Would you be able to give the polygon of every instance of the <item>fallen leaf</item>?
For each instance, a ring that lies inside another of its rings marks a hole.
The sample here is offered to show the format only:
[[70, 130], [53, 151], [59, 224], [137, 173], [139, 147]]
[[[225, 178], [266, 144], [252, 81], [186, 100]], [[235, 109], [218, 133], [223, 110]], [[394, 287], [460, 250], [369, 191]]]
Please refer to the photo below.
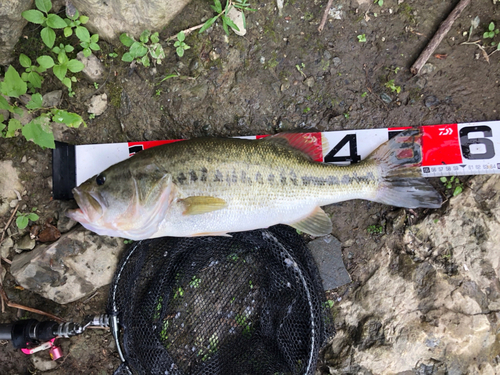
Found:
[[434, 57], [438, 58], [436, 59], [442, 59], [440, 60], [445, 59], [447, 58], [447, 54], [435, 54]]
[[61, 233], [60, 232], [56, 227], [52, 225], [47, 223], [45, 226], [45, 229], [44, 229], [40, 232], [38, 236], [38, 240], [41, 242], [51, 242], [55, 241], [61, 237]]

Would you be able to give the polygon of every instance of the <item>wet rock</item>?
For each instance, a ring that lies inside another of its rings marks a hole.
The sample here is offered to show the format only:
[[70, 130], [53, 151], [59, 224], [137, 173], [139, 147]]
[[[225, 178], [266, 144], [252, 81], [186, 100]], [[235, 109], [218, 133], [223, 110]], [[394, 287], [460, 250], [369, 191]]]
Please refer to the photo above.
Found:
[[97, 82], [102, 83], [105, 78], [105, 67], [96, 56], [92, 54], [86, 58], [81, 50], [77, 55], [77, 59], [83, 63], [85, 67], [82, 71], [85, 78], [91, 83]]
[[4, 239], [4, 240], [0, 245], [0, 256], [4, 258], [8, 258], [10, 254], [10, 250], [14, 247], [14, 243], [12, 239], [13, 238], [8, 237]]
[[304, 82], [304, 83], [307, 87], [312, 88], [314, 86], [315, 82], [314, 77], [311, 76], [311, 77], [306, 78]]
[[33, 250], [35, 247], [36, 243], [35, 239], [32, 239], [29, 234], [27, 234], [22, 237], [16, 243], [16, 251], [21, 252], [19, 251], [29, 250]]
[[438, 105], [440, 102], [438, 98], [436, 96], [430, 95], [431, 96], [427, 96], [424, 101], [426, 107], [428, 108], [432, 108]]
[[334, 66], [336, 67], [340, 66], [342, 61], [341, 60], [339, 57], [334, 57], [332, 61], [333, 61]]
[[76, 208], [74, 202], [69, 202], [61, 201], [60, 203], [60, 207], [58, 215], [57, 228], [61, 233], [65, 233], [68, 232], [78, 224], [77, 222], [73, 220], [66, 216], [66, 212], [70, 209], [72, 209]]
[[87, 111], [89, 113], [95, 114], [97, 116], [101, 115], [106, 110], [107, 104], [107, 96], [105, 93], [101, 95], [96, 95], [91, 98]]
[[431, 73], [436, 70], [436, 68], [433, 64], [429, 63], [425, 63], [427, 64], [424, 64], [419, 73], [420, 74], [422, 75]]
[[56, 107], [60, 105], [62, 94], [62, 90], [57, 90], [46, 93], [42, 98], [43, 106], [46, 107]]
[[382, 100], [383, 101], [388, 104], [392, 102], [392, 98], [387, 94], [386, 93], [382, 93], [381, 95], [380, 93], [380, 97]]
[[130, 99], [126, 91], [122, 89], [120, 100], [120, 104], [119, 113], [120, 117], [124, 117], [128, 116], [131, 112], [131, 106]]
[[97, 235], [80, 227], [62, 236], [56, 243], [48, 245], [41, 245], [30, 252], [19, 255], [14, 258], [10, 271], [18, 283], [24, 287], [58, 303], [65, 304], [82, 298], [92, 293], [98, 288], [110, 283], [124, 245], [120, 239]]
[[228, 18], [231, 19], [238, 28], [238, 30], [231, 28], [235, 33], [236, 34], [240, 36], [244, 36], [245, 35], [247, 31], [245, 27], [245, 23], [243, 19], [242, 12], [238, 10], [234, 7], [231, 7], [230, 10], [227, 15]]
[[416, 83], [417, 87], [421, 89], [424, 89], [427, 84], [427, 79], [426, 79], [422, 77], [418, 78], [418, 79]]
[[23, 29], [27, 23], [20, 13], [31, 8], [33, 1], [31, 0], [10, 0], [8, 1], [2, 1], [0, 8], [0, 65], [6, 65], [11, 62], [12, 58], [11, 52], [21, 36]]
[[[369, 259], [370, 277], [356, 290], [352, 299], [345, 299], [339, 303], [335, 326], [341, 327], [332, 345], [331, 352], [348, 359], [349, 366], [359, 366], [374, 374], [461, 374], [474, 373], [495, 374], [500, 373], [500, 365], [495, 358], [498, 352], [496, 344], [500, 306], [500, 285], [498, 281], [500, 270], [500, 193], [500, 178], [496, 176], [475, 177], [472, 183], [472, 188], [451, 199], [445, 213], [433, 213], [417, 224], [406, 228], [403, 241], [404, 250], [390, 248], [386, 245]], [[457, 265], [455, 273], [451, 274], [446, 270], [449, 264]], [[331, 364], [348, 363], [332, 357]], [[490, 357], [484, 353], [496, 353]]]
[[36, 354], [31, 355], [31, 360], [35, 368], [40, 371], [43, 372], [49, 371], [55, 369], [58, 365], [58, 363], [45, 356], [42, 355], [44, 354], [40, 354], [34, 353]]
[[86, 26], [94, 32], [98, 33], [100, 37], [109, 41], [116, 40], [121, 33], [125, 32], [136, 37], [145, 30], [160, 31], [188, 4], [190, 0], [109, 0], [104, 2], [100, 0], [72, 0], [71, 2], [80, 13], [86, 15], [90, 18]]
[[345, 267], [342, 259], [341, 244], [336, 238], [330, 235], [316, 239], [308, 243], [308, 246], [314, 258], [319, 270], [324, 289], [329, 290], [333, 289], [351, 282], [350, 277]]

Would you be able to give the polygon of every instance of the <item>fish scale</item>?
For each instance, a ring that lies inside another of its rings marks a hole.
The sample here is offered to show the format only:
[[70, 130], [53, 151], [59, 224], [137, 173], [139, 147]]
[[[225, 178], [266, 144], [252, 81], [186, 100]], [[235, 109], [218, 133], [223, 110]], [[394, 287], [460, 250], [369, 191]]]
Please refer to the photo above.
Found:
[[[407, 207], [440, 207], [441, 197], [420, 175], [419, 164], [411, 156], [418, 155], [419, 130], [410, 130], [401, 134], [399, 140], [393, 139], [381, 146], [363, 162], [347, 167], [336, 166], [313, 161], [314, 143], [299, 134], [285, 134], [258, 140], [203, 138], [162, 145], [141, 152], [129, 159], [112, 166], [98, 176], [90, 179], [73, 191], [80, 208], [69, 215], [86, 227], [98, 233], [134, 239], [175, 236], [222, 235], [233, 232], [264, 228], [277, 224], [287, 224], [313, 235], [329, 234], [332, 227], [331, 221], [320, 207], [349, 199], [364, 199]], [[406, 160], [400, 155], [410, 155]]]

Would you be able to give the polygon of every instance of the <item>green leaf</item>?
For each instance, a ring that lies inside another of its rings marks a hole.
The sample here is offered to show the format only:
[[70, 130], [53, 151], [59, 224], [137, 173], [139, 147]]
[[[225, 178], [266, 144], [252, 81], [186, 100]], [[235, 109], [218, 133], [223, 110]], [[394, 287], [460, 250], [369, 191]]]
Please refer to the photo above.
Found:
[[214, 5], [216, 5], [212, 8], [218, 13], [222, 13], [222, 6], [220, 0], [214, 0]]
[[224, 22], [229, 26], [237, 31], [241, 31], [240, 30], [236, 24], [229, 18], [225, 16], [222, 16]]
[[65, 45], [64, 48], [65, 51], [68, 52], [68, 53], [73, 51], [74, 49], [74, 47], [70, 45]]
[[29, 222], [29, 219], [25, 216], [18, 216], [16, 219], [16, 226], [21, 230], [26, 228]]
[[16, 69], [11, 65], [7, 70], [5, 74], [5, 79], [1, 86], [1, 93], [7, 96], [14, 97], [18, 97], [26, 93], [27, 89], [26, 82], [23, 81], [20, 76]]
[[30, 72], [27, 76], [27, 81], [31, 83], [35, 88], [41, 88], [41, 84], [42, 80], [41, 76], [38, 73], [34, 72]]
[[45, 22], [46, 18], [40, 11], [36, 10], [29, 10], [22, 12], [22, 16], [28, 21], [37, 24], [42, 24]]
[[28, 140], [32, 140], [36, 144], [40, 146], [55, 149], [54, 137], [52, 132], [48, 133], [42, 127], [41, 122], [45, 120], [37, 120], [41, 118], [40, 117], [33, 120], [27, 124], [22, 128], [22, 133], [24, 137]]
[[101, 50], [100, 49], [100, 48], [98, 44], [93, 42], [91, 42], [89, 46], [89, 48], [95, 51]]
[[54, 45], [55, 40], [56, 36], [54, 30], [49, 27], [46, 27], [42, 29], [40, 34], [43, 41], [47, 47], [52, 48]]
[[35, 221], [39, 220], [39, 216], [36, 213], [32, 212], [27, 215], [28, 219], [34, 222]]
[[54, 66], [54, 62], [51, 56], [43, 55], [37, 58], [37, 61], [40, 66], [43, 70], [44, 71], [53, 67]]
[[180, 43], [181, 42], [185, 40], [185, 35], [183, 31], [182, 31], [178, 33], [177, 35], [177, 39]]
[[150, 60], [148, 56], [149, 55], [146, 55], [142, 57], [141, 62], [145, 67], [149, 67], [150, 65]]
[[122, 57], [122, 61], [128, 62], [132, 62], [134, 59], [134, 57], [128, 52], [126, 52]]
[[222, 21], [223, 28], [226, 34], [226, 35], [230, 35], [229, 34], [228, 26], [224, 18], [228, 18], [223, 16], [223, 21], [222, 19], [223, 23]]
[[57, 29], [66, 28], [67, 26], [66, 22], [59, 16], [56, 14], [50, 13], [52, 14], [48, 14], [47, 19], [47, 26]]
[[62, 81], [62, 82], [71, 92], [72, 82], [70, 79], [71, 78], [65, 77]]
[[180, 57], [182, 57], [184, 54], [184, 49], [181, 47], [177, 47], [176, 50], [177, 55]]
[[59, 123], [63, 123], [67, 125], [69, 127], [78, 128], [83, 122], [83, 121], [82, 117], [75, 113], [57, 109], [52, 111], [53, 114], [52, 121]]
[[62, 81], [65, 77], [67, 72], [67, 67], [64, 65], [54, 65], [53, 70], [54, 75]]
[[159, 34], [160, 33], [156, 32], [151, 35], [151, 42], [154, 43], [158, 43], [159, 41]]
[[0, 96], [0, 109], [7, 110], [11, 109], [10, 108], [10, 106], [6, 99], [1, 95]]
[[154, 59], [161, 59], [165, 57], [165, 55], [162, 46], [158, 44], [158, 45], [150, 50], [151, 57]]
[[147, 48], [144, 46], [139, 42], [134, 42], [130, 48], [130, 54], [135, 57], [140, 57], [144, 56], [147, 52]]
[[444, 177], [440, 177], [440, 180], [442, 183], [446, 183], [447, 182], [447, 178], [443, 176]]
[[59, 64], [63, 65], [67, 63], [69, 59], [68, 58], [65, 52], [65, 50], [61, 50], [58, 54], [58, 60]]
[[453, 194], [453, 196], [457, 196], [458, 195], [463, 191], [463, 187], [460, 185], [459, 185], [455, 187]]
[[75, 73], [79, 72], [83, 70], [85, 66], [83, 63], [76, 59], [71, 59], [73, 60], [69, 60], [67, 64], [67, 68], [73, 73]]
[[79, 19], [82, 24], [86, 24], [88, 22], [89, 18], [88, 16], [84, 16], [82, 15]]
[[42, 96], [40, 93], [36, 93], [32, 95], [30, 102], [29, 101], [26, 105], [27, 108], [32, 110], [37, 109], [39, 109], [43, 107], [42, 104]]
[[52, 7], [51, 0], [36, 0], [35, 3], [37, 8], [43, 12], [48, 13], [51, 9]]
[[211, 18], [207, 20], [200, 30], [199, 33], [201, 33], [203, 32], [212, 26], [212, 24], [216, 21], [217, 17], [218, 16]]
[[139, 38], [142, 43], [148, 43], [150, 34], [151, 34], [149, 30], [144, 30], [141, 34]]
[[94, 34], [90, 37], [90, 41], [94, 43], [97, 43], [99, 40], [99, 36], [98, 34]]
[[75, 33], [80, 40], [81, 41], [90, 42], [90, 34], [87, 28], [82, 26], [79, 26], [75, 28]]
[[19, 57], [20, 65], [26, 68], [31, 67], [31, 59], [27, 56], [25, 54], [21, 53]]
[[488, 30], [490, 31], [494, 31], [495, 27], [495, 26], [494, 22], [490, 22], [489, 27], [488, 25]]
[[135, 41], [131, 38], [125, 33], [122, 33], [119, 38], [122, 43], [123, 44], [128, 47], [130, 47], [134, 42]]
[[87, 47], [88, 48], [84, 48], [83, 51], [84, 58], [85, 57], [89, 57], [92, 53], [91, 49]]
[[16, 119], [13, 118], [9, 120], [8, 127], [7, 131], [5, 135], [6, 138], [11, 138], [15, 136], [15, 132], [23, 127], [20, 121]]
[[64, 28], [64, 36], [67, 37], [71, 36], [73, 33], [73, 32], [72, 28], [68, 26]]
[[16, 106], [10, 106], [9, 109], [10, 112], [18, 115], [21, 116], [23, 115], [23, 110], [20, 108]]

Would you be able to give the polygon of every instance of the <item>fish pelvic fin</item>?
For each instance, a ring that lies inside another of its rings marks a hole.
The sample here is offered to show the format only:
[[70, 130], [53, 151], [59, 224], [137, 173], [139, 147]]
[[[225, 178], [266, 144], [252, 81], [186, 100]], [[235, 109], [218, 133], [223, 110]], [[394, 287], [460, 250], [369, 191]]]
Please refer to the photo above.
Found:
[[227, 202], [223, 199], [215, 197], [209, 196], [191, 196], [181, 200], [184, 205], [185, 209], [183, 213], [185, 215], [195, 215], [202, 214], [222, 209], [227, 206]]
[[289, 224], [289, 225], [298, 230], [313, 236], [322, 236], [327, 235], [331, 233], [333, 228], [331, 220], [325, 212], [320, 207], [316, 207], [313, 212], [303, 219], [297, 222]]
[[422, 157], [422, 133], [420, 128], [413, 128], [404, 131], [379, 147], [370, 155], [366, 161], [367, 163], [374, 162], [379, 165], [382, 179], [380, 183], [376, 197], [373, 200], [377, 202], [401, 207], [412, 208], [439, 208], [442, 203], [442, 197], [422, 175], [421, 169]]

